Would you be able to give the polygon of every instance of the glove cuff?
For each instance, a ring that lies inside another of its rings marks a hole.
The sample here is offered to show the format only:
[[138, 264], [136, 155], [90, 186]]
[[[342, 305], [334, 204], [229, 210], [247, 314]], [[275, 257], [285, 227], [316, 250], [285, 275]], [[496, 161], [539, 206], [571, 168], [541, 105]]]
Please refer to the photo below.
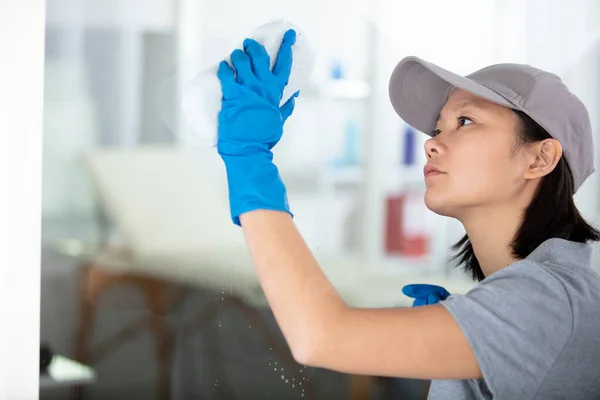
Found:
[[270, 150], [250, 155], [238, 156], [221, 155], [225, 165], [227, 174], [231, 216], [234, 224], [241, 226], [239, 216], [244, 213], [260, 209], [282, 211], [286, 212], [293, 216], [288, 205], [287, 192], [276, 165], [272, 162], [273, 156]]

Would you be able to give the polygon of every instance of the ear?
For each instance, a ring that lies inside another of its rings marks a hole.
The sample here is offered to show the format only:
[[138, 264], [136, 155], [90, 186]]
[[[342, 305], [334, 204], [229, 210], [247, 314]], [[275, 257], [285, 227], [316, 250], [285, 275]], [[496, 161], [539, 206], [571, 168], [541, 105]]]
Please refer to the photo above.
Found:
[[551, 173], [556, 166], [562, 155], [562, 145], [555, 139], [547, 139], [545, 140], [528, 144], [528, 151], [532, 161], [525, 173], [525, 179], [539, 179]]

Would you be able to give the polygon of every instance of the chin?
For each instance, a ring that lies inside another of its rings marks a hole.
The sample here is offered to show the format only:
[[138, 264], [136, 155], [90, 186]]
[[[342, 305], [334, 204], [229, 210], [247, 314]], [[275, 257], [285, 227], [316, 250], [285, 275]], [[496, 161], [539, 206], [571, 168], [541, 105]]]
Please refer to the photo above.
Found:
[[447, 195], [447, 193], [436, 193], [434, 190], [428, 189], [425, 193], [424, 199], [426, 207], [433, 212], [439, 215], [449, 217], [453, 217], [454, 215], [452, 203], [450, 196]]

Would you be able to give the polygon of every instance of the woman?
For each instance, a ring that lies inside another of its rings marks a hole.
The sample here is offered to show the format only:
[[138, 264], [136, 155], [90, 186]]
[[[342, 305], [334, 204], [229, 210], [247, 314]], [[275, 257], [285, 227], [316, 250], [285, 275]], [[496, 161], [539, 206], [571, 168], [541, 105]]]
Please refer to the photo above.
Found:
[[573, 194], [594, 171], [592, 134], [586, 108], [555, 75], [525, 65], [507, 64], [493, 65], [463, 78], [412, 56], [400, 61], [390, 80], [390, 98], [395, 109], [406, 122], [431, 136], [425, 144], [426, 207], [441, 215], [459, 219], [467, 234], [458, 244], [458, 259], [479, 284], [466, 295], [453, 295], [437, 304], [397, 309], [355, 309], [345, 304], [319, 267], [294, 225], [286, 194], [271, 152], [283, 133], [283, 125], [294, 109], [294, 98], [279, 108], [280, 99], [290, 73], [295, 31], [286, 32], [272, 72], [266, 50], [254, 40], [245, 40], [243, 49], [231, 53], [233, 67], [222, 61], [218, 74], [224, 91], [220, 115], [218, 150], [226, 166], [232, 220], [243, 229], [255, 267], [266, 296], [293, 355], [299, 363], [346, 373], [433, 380], [429, 394], [430, 399], [600, 399], [600, 278], [590, 267], [590, 248], [587, 242], [600, 240], [599, 232], [586, 223], [573, 203]]

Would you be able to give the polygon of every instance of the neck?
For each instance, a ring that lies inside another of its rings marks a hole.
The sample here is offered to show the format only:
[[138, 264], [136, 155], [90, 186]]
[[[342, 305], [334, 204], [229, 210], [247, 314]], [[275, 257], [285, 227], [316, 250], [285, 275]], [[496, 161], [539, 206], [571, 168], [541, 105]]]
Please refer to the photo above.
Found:
[[487, 208], [476, 213], [470, 213], [469, 218], [461, 220], [471, 243], [476, 257], [483, 272], [486, 277], [510, 265], [518, 260], [512, 253], [512, 243], [522, 220], [523, 215], [522, 211], [513, 206], [509, 209], [499, 207], [494, 209]]

